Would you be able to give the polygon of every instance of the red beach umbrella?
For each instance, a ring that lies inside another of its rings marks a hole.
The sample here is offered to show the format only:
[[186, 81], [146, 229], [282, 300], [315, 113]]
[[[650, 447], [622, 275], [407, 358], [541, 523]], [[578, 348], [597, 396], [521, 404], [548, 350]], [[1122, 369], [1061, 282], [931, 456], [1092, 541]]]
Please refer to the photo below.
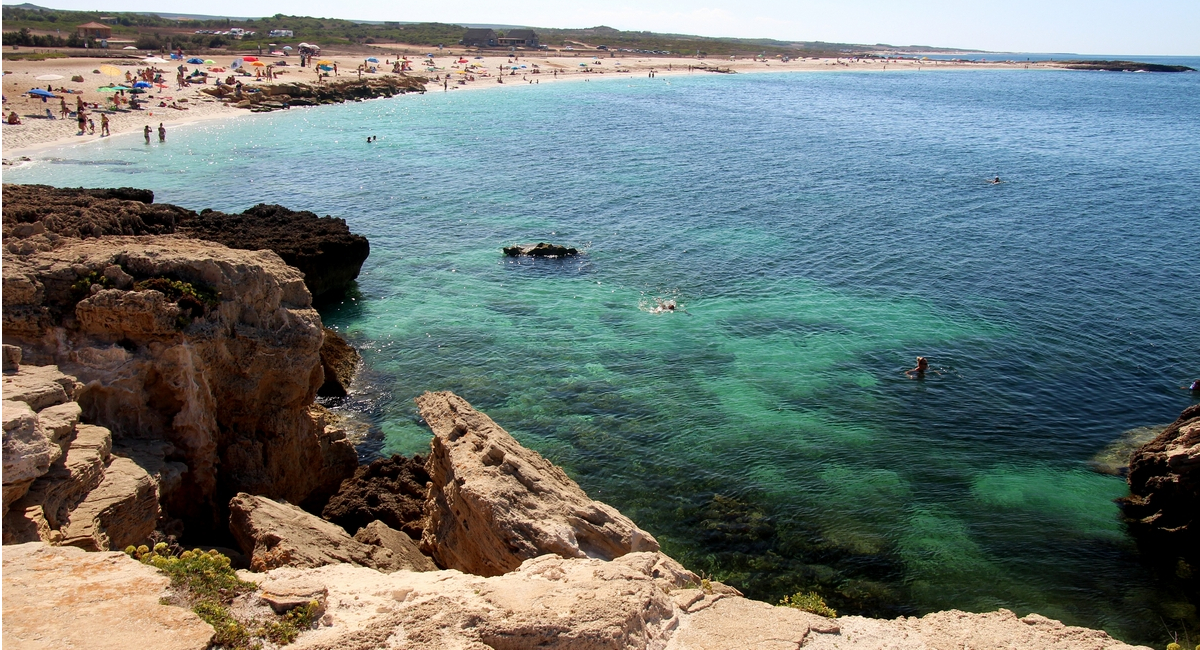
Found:
[[242, 57], [243, 61], [248, 62], [254, 62], [258, 61], [258, 58], [253, 56], [246, 56]]

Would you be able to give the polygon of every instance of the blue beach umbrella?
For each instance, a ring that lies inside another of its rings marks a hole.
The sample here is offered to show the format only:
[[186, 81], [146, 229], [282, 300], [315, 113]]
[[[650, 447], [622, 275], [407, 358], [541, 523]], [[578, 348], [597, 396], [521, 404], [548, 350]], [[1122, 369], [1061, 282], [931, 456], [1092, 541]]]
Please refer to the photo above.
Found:
[[196, 57], [192, 57], [194, 58], [188, 58], [186, 62], [190, 64], [204, 64], [204, 60], [200, 58]]
[[135, 88], [148, 88], [153, 87], [151, 83], [143, 81], [139, 81], [132, 86]]
[[367, 62], [378, 63], [379, 63], [379, 59], [375, 57], [370, 57], [366, 59]]
[[57, 98], [58, 96], [48, 91], [38, 88], [30, 90], [27, 94], [33, 95], [41, 97], [53, 98]]
[[321, 65], [320, 64], [319, 69], [326, 71], [330, 71], [334, 68], [328, 65]]

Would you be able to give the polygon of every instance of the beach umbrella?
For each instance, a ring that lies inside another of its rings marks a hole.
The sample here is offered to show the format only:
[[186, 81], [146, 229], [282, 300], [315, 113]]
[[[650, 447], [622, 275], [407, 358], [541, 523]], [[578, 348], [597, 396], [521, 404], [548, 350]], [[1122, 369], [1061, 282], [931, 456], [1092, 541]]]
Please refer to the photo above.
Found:
[[204, 65], [215, 65], [215, 61], [210, 59], [208, 59], [203, 62]]
[[264, 67], [267, 65], [266, 64], [260, 61], [255, 61], [250, 63], [251, 66], [258, 67]]
[[333, 63], [332, 61], [326, 60], [321, 60], [317, 62], [317, 65], [332, 65]]
[[138, 49], [137, 47], [133, 46], [126, 46], [122, 49], [125, 50], [134, 50]]
[[61, 80], [64, 77], [62, 75], [50, 74], [46, 74], [35, 77], [36, 80], [47, 81]]
[[258, 61], [258, 58], [254, 56], [245, 56], [244, 55], [243, 60], [247, 62], [253, 62]]
[[132, 86], [135, 88], [146, 88], [153, 87], [151, 83], [143, 81], [139, 81]]
[[378, 63], [379, 63], [379, 59], [375, 57], [370, 57], [366, 59], [367, 62]]
[[328, 65], [318, 65], [319, 69], [326, 71], [331, 71], [332, 67]]
[[230, 65], [230, 67], [235, 69], [241, 67], [243, 64], [243, 60], [239, 58], [240, 59], [235, 59]]
[[154, 56], [143, 59], [143, 63], [159, 64], [157, 63], [166, 63], [167, 60], [157, 56]]
[[101, 73], [107, 76], [112, 76], [119, 77], [123, 75], [123, 73], [118, 67], [111, 65], [103, 65], [99, 67]]
[[41, 97], [54, 98], [59, 97], [51, 92], [39, 88], [30, 90], [27, 94], [33, 95]]
[[282, 49], [285, 51], [291, 51], [294, 49], [290, 46], [284, 46]]
[[128, 91], [129, 93], [134, 94], [142, 94], [148, 91], [142, 88], [133, 88]]
[[190, 64], [204, 64], [204, 60], [197, 57], [193, 57], [186, 60], [186, 62]]

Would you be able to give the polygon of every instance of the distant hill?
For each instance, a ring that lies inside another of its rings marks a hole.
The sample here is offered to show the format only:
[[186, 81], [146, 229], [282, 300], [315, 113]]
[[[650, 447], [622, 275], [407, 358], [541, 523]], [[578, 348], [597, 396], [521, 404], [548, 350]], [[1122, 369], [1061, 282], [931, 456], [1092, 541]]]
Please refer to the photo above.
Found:
[[[181, 48], [192, 50], [215, 49], [247, 49], [261, 46], [270, 30], [292, 30], [294, 38], [327, 46], [399, 43], [432, 47], [457, 45], [467, 27], [486, 27], [501, 33], [520, 28], [534, 28], [542, 44], [554, 48], [593, 49], [601, 45], [610, 50], [715, 56], [764, 54], [768, 56], [867, 56], [891, 53], [960, 52], [965, 50], [916, 46], [867, 45], [810, 41], [784, 41], [773, 39], [727, 38], [621, 30], [605, 26], [580, 29], [569, 29], [469, 23], [462, 24], [348, 20], [276, 14], [269, 17], [241, 17], [169, 12], [114, 12], [57, 10], [28, 3], [3, 6], [4, 44], [67, 46], [60, 34], [83, 22], [102, 21], [112, 26], [114, 38], [134, 40], [140, 49]], [[255, 38], [238, 40], [225, 33], [233, 27], [256, 32]]]

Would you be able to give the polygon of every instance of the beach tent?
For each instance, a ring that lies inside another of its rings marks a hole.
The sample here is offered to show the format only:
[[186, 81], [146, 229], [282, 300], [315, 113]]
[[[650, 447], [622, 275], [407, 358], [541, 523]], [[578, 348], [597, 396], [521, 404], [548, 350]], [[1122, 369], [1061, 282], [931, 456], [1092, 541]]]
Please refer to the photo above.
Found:
[[36, 80], [45, 81], [51, 81], [63, 79], [63, 75], [50, 74], [46, 74], [35, 77]]

